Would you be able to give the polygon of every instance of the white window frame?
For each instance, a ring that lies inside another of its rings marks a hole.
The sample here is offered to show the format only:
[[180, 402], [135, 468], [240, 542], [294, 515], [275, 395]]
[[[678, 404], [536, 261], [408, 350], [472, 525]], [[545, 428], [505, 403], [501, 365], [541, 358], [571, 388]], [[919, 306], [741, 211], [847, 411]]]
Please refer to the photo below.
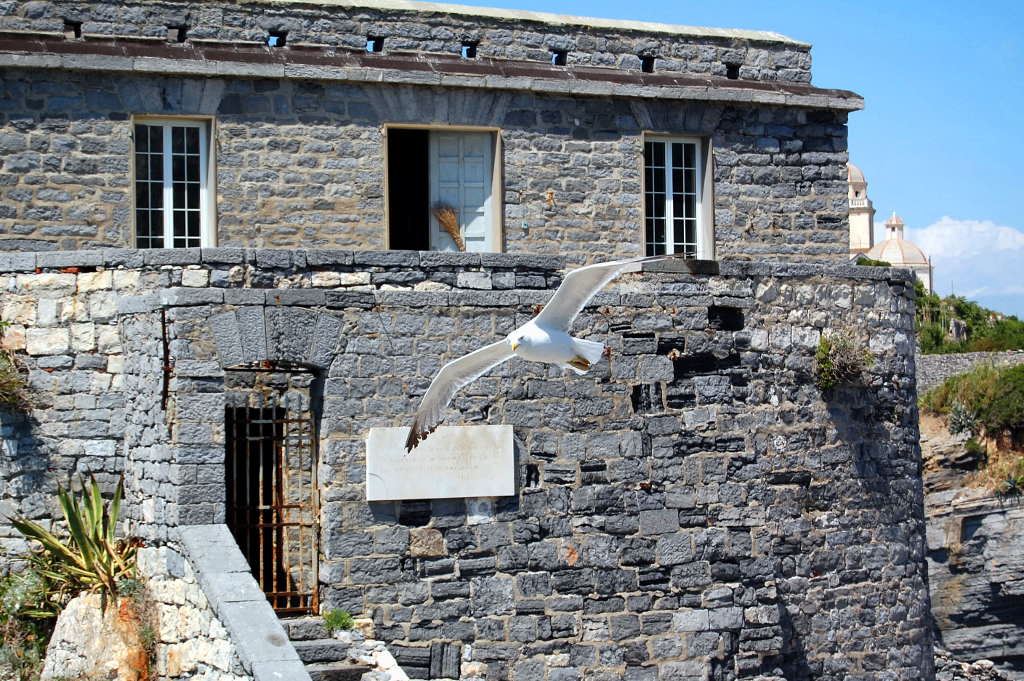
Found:
[[132, 243], [139, 248], [139, 229], [136, 197], [138, 178], [135, 132], [135, 125], [161, 126], [163, 134], [163, 187], [162, 191], [163, 235], [163, 248], [174, 248], [173, 169], [173, 154], [168, 152], [172, 144], [172, 128], [177, 127], [196, 128], [199, 133], [199, 215], [200, 221], [199, 244], [179, 247], [211, 247], [216, 245], [213, 183], [215, 175], [211, 141], [214, 122], [211, 118], [135, 116], [131, 119], [132, 131]]
[[[711, 196], [712, 185], [710, 142], [704, 138], [688, 136], [671, 136], [660, 134], [644, 134], [641, 139], [642, 199], [643, 215], [640, 238], [645, 255], [653, 255], [652, 243], [664, 244], [667, 253], [680, 252], [676, 248], [675, 229], [676, 209], [673, 197], [672, 175], [670, 171], [671, 145], [677, 143], [693, 145], [694, 151], [695, 208], [693, 218], [696, 222], [694, 234], [695, 240], [693, 258], [710, 260], [714, 258], [713, 203]], [[648, 169], [647, 147], [649, 143], [662, 144], [665, 152], [666, 166], [662, 171], [665, 175], [664, 207], [665, 231], [665, 242], [650, 242], [647, 238], [648, 213], [647, 209], [648, 189], [647, 183]]]
[[[491, 135], [490, 162], [486, 181], [490, 187], [490, 194], [486, 201], [489, 218], [489, 233], [486, 241], [489, 252], [504, 253], [503, 217], [504, 205], [502, 189], [502, 137], [500, 128], [481, 126], [451, 126], [420, 124], [386, 124], [382, 126], [385, 140], [385, 151], [384, 196], [390, 198], [390, 173], [387, 166], [390, 155], [387, 148], [388, 140], [387, 132], [391, 129], [407, 129], [424, 130], [430, 133], [484, 133]], [[431, 210], [429, 218], [429, 241], [431, 250], [456, 250], [447, 233], [439, 225]], [[392, 248], [390, 241], [390, 217], [388, 213], [390, 200], [385, 199], [385, 238], [386, 248]], [[431, 208], [437, 194], [437, 182], [436, 173], [429, 178], [428, 192], [430, 196]], [[429, 156], [428, 161], [432, 166], [436, 158], [436, 144], [432, 134], [428, 149]], [[464, 218], [460, 213], [460, 224]]]

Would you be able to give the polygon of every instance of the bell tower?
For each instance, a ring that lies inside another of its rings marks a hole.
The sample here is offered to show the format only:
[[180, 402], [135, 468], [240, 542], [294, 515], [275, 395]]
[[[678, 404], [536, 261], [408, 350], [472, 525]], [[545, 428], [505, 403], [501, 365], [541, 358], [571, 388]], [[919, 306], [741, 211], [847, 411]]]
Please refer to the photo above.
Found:
[[871, 201], [867, 195], [867, 183], [861, 170], [851, 163], [847, 163], [848, 181], [850, 248], [851, 254], [865, 253], [874, 246], [874, 218], [875, 210]]

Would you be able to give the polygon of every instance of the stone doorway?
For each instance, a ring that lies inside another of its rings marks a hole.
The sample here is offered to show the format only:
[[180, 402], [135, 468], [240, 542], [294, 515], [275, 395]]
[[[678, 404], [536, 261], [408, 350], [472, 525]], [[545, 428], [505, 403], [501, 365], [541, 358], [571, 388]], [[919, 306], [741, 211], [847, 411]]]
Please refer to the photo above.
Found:
[[249, 367], [233, 368], [225, 371], [225, 434], [226, 521], [253, 573], [275, 611], [282, 616], [318, 613], [318, 543], [317, 440], [312, 395], [317, 376], [308, 368], [295, 363], [262, 361]]

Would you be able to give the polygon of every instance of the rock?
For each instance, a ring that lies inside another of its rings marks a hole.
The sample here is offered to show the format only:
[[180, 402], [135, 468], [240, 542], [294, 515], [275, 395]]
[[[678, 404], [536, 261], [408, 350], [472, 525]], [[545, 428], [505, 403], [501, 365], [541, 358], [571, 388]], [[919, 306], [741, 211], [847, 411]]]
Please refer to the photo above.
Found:
[[107, 603], [107, 609], [103, 611], [100, 594], [86, 593], [72, 599], [58, 618], [46, 655], [41, 681], [52, 681], [56, 679], [72, 678], [82, 681], [142, 681], [149, 677], [148, 656], [140, 636], [141, 623], [128, 598], [123, 598]]
[[996, 669], [994, 663], [989, 660], [979, 660], [972, 663], [957, 660], [947, 650], [935, 647], [935, 657], [936, 681], [1011, 681], [1011, 677]]

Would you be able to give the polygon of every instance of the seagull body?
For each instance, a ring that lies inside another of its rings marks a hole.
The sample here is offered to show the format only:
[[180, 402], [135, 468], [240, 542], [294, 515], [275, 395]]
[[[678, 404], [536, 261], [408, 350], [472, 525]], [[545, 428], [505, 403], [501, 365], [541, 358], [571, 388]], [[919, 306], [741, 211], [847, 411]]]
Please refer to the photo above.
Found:
[[528, 360], [552, 364], [585, 375], [602, 357], [605, 344], [572, 337], [568, 332], [573, 320], [593, 296], [621, 272], [640, 272], [643, 263], [675, 258], [682, 255], [662, 255], [621, 260], [584, 266], [569, 272], [556, 292], [536, 317], [508, 334], [505, 339], [486, 346], [448, 363], [438, 372], [421, 401], [406, 443], [406, 451], [410, 452], [437, 427], [443, 418], [442, 412], [457, 391], [494, 367], [515, 356]]

